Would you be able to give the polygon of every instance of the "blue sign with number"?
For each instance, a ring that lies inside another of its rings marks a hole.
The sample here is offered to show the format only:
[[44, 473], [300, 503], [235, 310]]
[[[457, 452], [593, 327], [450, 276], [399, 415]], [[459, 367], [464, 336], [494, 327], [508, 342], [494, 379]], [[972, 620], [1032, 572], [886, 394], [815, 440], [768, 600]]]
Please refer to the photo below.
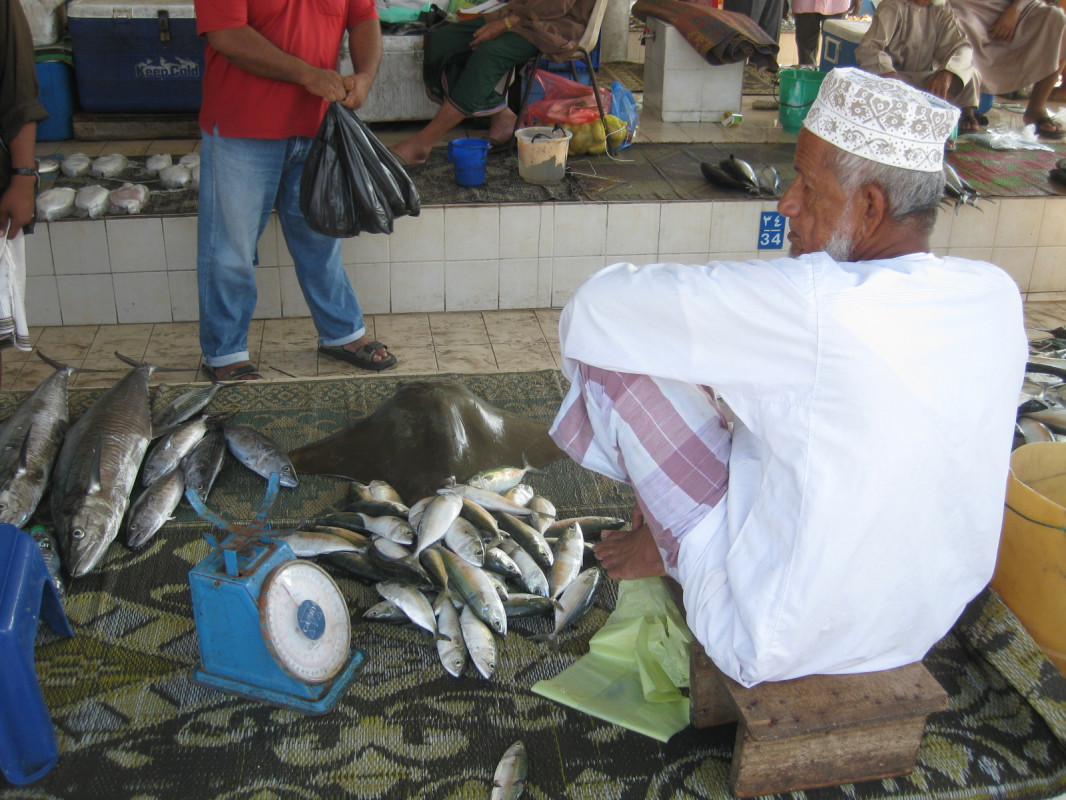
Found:
[[782, 214], [772, 211], [765, 211], [760, 213], [760, 223], [758, 239], [758, 249], [783, 249], [785, 241], [785, 219]]

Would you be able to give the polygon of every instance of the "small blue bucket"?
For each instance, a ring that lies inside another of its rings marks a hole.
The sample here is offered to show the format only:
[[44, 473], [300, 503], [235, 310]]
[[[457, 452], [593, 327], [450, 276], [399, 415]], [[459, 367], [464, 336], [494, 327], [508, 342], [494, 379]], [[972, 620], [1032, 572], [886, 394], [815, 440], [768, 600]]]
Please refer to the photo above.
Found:
[[448, 143], [448, 160], [454, 163], [455, 179], [458, 185], [465, 186], [478, 186], [483, 184], [485, 180], [487, 155], [490, 145], [486, 139], [476, 138], [462, 138], [453, 140]]

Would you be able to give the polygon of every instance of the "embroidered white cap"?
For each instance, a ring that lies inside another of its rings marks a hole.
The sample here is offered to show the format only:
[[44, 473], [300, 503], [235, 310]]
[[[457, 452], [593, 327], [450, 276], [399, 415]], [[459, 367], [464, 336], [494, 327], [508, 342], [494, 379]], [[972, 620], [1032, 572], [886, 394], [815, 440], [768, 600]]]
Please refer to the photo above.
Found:
[[881, 77], [856, 68], [835, 68], [827, 74], [802, 125], [812, 133], [847, 152], [887, 165], [926, 172], [936, 172], [942, 170], [944, 146], [959, 117], [959, 109], [939, 97], [919, 90], [900, 80]]

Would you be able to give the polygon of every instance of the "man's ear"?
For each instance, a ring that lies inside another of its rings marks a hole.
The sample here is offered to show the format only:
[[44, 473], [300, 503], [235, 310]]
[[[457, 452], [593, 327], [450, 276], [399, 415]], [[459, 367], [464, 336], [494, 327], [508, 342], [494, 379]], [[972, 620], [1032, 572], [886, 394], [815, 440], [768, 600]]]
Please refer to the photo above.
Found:
[[862, 215], [858, 222], [857, 233], [863, 238], [868, 240], [873, 238], [879, 233], [881, 228], [891, 222], [887, 195], [882, 187], [878, 184], [870, 183], [859, 188], [859, 199], [862, 210]]

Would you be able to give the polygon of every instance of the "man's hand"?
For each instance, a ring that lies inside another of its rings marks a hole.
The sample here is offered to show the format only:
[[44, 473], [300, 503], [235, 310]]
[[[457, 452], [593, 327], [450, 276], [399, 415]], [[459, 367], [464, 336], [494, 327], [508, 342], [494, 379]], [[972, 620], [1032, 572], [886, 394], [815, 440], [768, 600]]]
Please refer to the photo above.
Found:
[[310, 93], [331, 102], [339, 102], [345, 100], [348, 93], [344, 78], [334, 70], [316, 68], [308, 66], [307, 76], [301, 85]]
[[992, 39], [998, 41], [1008, 41], [1012, 39], [1018, 22], [1019, 12], [1015, 4], [1013, 4], [1004, 11], [993, 25], [989, 29], [989, 34]]
[[476, 30], [471, 40], [470, 45], [472, 49], [476, 49], [479, 44], [496, 38], [507, 32], [508, 28], [502, 19], [487, 23]]
[[349, 75], [343, 76], [344, 87], [346, 91], [346, 95], [341, 102], [342, 105], [352, 110], [357, 110], [365, 104], [368, 95], [374, 78], [364, 75]]
[[7, 230], [7, 238], [12, 239], [27, 225], [31, 222], [34, 214], [35, 192], [35, 178], [31, 176], [17, 176], [12, 176], [11, 185], [0, 196], [0, 232]]
[[936, 73], [925, 82], [925, 90], [945, 100], [952, 84], [953, 74], [942, 69]]

